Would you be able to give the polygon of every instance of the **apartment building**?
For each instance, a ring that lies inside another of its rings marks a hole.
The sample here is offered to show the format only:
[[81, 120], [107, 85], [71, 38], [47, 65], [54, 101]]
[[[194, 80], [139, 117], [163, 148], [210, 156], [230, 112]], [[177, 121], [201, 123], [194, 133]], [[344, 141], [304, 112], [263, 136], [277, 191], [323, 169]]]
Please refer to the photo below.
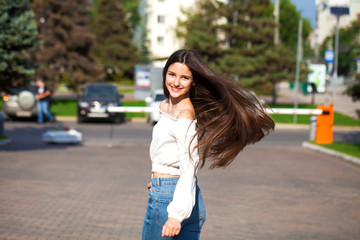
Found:
[[138, 28], [135, 33], [134, 41], [139, 45], [143, 39], [145, 30], [146, 32], [146, 40], [148, 49], [150, 52], [150, 57], [155, 63], [163, 63], [169, 56], [173, 52], [183, 46], [182, 42], [176, 37], [176, 31], [178, 19], [182, 19], [186, 18], [182, 11], [194, 7], [197, 0], [144, 0], [140, 3], [139, 12], [143, 19], [143, 26]]
[[[313, 33], [311, 37], [311, 45], [313, 49], [318, 49], [326, 37], [334, 33], [337, 21], [336, 16], [330, 13], [330, 8], [329, 4], [331, 0], [315, 0], [316, 6], [316, 25]], [[339, 20], [339, 24], [340, 28], [348, 26], [352, 21], [358, 19], [358, 15], [360, 12], [360, 0], [349, 0], [349, 15], [345, 15], [341, 16]]]

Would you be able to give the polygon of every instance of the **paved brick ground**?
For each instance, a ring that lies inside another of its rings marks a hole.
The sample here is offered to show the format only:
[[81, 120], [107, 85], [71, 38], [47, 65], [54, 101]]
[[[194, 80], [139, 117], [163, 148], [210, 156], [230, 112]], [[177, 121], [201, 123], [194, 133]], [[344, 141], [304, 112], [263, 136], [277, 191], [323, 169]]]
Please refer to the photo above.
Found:
[[[142, 223], [147, 199], [146, 183], [148, 183], [150, 166], [147, 144], [109, 148], [90, 146], [54, 147], [50, 150], [0, 151], [0, 240], [51, 240], [55, 239], [88, 240], [131, 240], [140, 239]], [[307, 239], [318, 240], [360, 239], [360, 167], [301, 147], [289, 147], [260, 145], [250, 147], [242, 153], [230, 167], [212, 171], [205, 169], [199, 171], [199, 184], [203, 193], [207, 210], [207, 219], [202, 234], [202, 239], [213, 240], [225, 239], [230, 240], [266, 240], [303, 240]]]

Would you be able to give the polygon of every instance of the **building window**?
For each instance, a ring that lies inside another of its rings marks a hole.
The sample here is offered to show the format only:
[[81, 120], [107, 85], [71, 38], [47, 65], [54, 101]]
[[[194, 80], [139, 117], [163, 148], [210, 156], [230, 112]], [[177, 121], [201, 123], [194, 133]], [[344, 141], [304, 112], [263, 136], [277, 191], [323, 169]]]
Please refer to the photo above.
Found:
[[158, 15], [158, 23], [165, 23], [165, 16], [161, 15]]
[[157, 39], [157, 44], [160, 45], [164, 45], [164, 37], [160, 36], [158, 36]]

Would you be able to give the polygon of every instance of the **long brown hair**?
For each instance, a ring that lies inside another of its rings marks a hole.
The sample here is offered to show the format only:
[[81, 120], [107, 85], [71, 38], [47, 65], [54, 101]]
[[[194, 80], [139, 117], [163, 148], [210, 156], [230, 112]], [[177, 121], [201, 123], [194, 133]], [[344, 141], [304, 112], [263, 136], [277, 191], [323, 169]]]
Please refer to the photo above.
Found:
[[264, 110], [264, 105], [249, 91], [245, 89], [237, 82], [221, 76], [212, 71], [202, 60], [200, 56], [193, 50], [182, 49], [173, 53], [169, 58], [163, 69], [163, 88], [165, 97], [169, 98], [169, 92], [165, 85], [166, 74], [170, 65], [176, 62], [186, 64], [192, 73], [195, 85], [190, 90], [190, 98], [195, 110], [195, 116], [197, 120], [197, 133], [198, 143], [196, 146], [200, 153], [201, 167], [205, 166], [205, 161], [211, 161], [210, 168], [224, 167], [230, 164], [241, 150], [248, 144], [252, 144], [260, 140], [274, 129], [275, 124], [271, 118]]

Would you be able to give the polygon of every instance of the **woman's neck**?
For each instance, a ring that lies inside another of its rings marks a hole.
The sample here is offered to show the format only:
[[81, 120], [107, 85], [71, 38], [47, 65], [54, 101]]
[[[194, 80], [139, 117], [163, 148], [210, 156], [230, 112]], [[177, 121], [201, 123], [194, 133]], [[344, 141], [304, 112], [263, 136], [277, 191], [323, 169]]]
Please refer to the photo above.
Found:
[[175, 99], [170, 97], [167, 108], [167, 113], [168, 113], [173, 116], [175, 116], [181, 112], [182, 111], [186, 109], [192, 108], [192, 104], [190, 98], [188, 97], [180, 99]]

